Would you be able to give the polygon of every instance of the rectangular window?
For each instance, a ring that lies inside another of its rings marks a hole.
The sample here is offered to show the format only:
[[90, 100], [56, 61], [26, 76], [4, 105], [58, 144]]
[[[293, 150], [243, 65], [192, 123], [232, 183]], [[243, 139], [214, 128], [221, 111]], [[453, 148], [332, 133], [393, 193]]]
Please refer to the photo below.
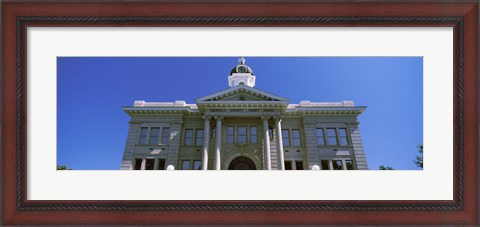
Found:
[[193, 145], [193, 130], [191, 129], [186, 129], [185, 132], [185, 145]]
[[329, 167], [329, 161], [327, 160], [321, 160], [322, 171], [323, 170], [330, 170]]
[[196, 132], [196, 139], [195, 143], [197, 146], [201, 146], [203, 145], [204, 131], [203, 129], [197, 129]]
[[147, 138], [148, 128], [146, 127], [141, 127], [140, 135], [139, 140], [139, 144], [147, 144]]
[[257, 139], [258, 141], [257, 127], [250, 127], [250, 143], [256, 144], [258, 142]]
[[336, 170], [341, 170], [343, 169], [342, 164], [342, 160], [332, 160], [333, 164], [333, 169]]
[[170, 138], [170, 128], [168, 127], [164, 127], [162, 130], [162, 144], [169, 144]]
[[295, 161], [296, 166], [296, 170], [304, 170], [303, 165], [303, 161]]
[[327, 131], [327, 141], [328, 145], [338, 145], [336, 135], [336, 129], [334, 128], [328, 128]]
[[232, 144], [234, 143], [234, 127], [227, 127], [227, 143]]
[[353, 161], [351, 160], [345, 160], [345, 165], [346, 163], [347, 170], [354, 170], [353, 163]]
[[142, 160], [143, 159], [137, 159], [139, 158], [135, 159], [135, 166], [134, 170], [141, 170]]
[[246, 127], [237, 127], [237, 143], [242, 143], [240, 144], [247, 143], [247, 131]]
[[282, 132], [282, 140], [284, 148], [286, 146], [290, 146], [289, 131], [288, 129], [283, 129]]
[[152, 127], [150, 130], [150, 137], [149, 144], [158, 144], [159, 142], [160, 128], [158, 127]]
[[211, 138], [215, 138], [216, 134], [216, 130], [215, 126], [212, 130]]
[[317, 128], [317, 144], [320, 145], [325, 145], [324, 131], [323, 128]]
[[182, 160], [182, 170], [190, 170], [190, 160]]
[[158, 166], [158, 170], [165, 170], [165, 159], [158, 159], [159, 165]]
[[154, 159], [146, 159], [146, 164], [145, 169], [148, 170], [153, 170], [154, 168]]
[[300, 130], [297, 129], [293, 129], [292, 132], [293, 146], [301, 146]]
[[270, 140], [273, 140], [274, 139], [273, 134], [273, 129], [270, 128], [268, 131], [269, 131], [269, 136]]
[[196, 170], [201, 170], [201, 160], [194, 160], [193, 165], [193, 169]]
[[349, 144], [348, 141], [346, 128], [339, 128], [339, 133], [340, 145], [347, 145]]
[[286, 161], [284, 162], [285, 164], [285, 170], [292, 170], [292, 162], [290, 161]]

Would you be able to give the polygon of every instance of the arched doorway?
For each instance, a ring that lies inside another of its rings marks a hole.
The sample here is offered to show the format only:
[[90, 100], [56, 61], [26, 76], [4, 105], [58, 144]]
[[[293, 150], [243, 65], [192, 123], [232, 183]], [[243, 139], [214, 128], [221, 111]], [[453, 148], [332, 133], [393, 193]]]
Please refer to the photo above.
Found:
[[236, 158], [231, 161], [229, 166], [228, 169], [229, 170], [256, 170], [256, 167], [253, 161], [246, 157], [242, 156]]

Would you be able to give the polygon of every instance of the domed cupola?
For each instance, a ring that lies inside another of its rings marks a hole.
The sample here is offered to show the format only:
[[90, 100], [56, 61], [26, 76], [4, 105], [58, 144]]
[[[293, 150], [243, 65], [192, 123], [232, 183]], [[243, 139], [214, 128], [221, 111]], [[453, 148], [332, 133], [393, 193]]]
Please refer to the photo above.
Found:
[[240, 57], [238, 61], [239, 62], [238, 65], [231, 70], [230, 75], [234, 74], [235, 73], [249, 73], [253, 75], [253, 71], [252, 70], [249, 66], [245, 64], [245, 58], [241, 57]]
[[240, 85], [246, 85], [252, 87], [256, 86], [255, 85], [255, 76], [253, 75], [253, 71], [249, 66], [245, 64], [245, 58], [241, 57], [240, 57], [238, 61], [238, 65], [232, 69], [228, 78], [229, 86], [232, 87]]

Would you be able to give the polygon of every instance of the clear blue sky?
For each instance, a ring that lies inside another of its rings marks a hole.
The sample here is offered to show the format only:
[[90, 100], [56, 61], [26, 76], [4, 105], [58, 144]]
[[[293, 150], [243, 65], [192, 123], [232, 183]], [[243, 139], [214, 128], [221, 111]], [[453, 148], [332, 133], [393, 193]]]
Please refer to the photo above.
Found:
[[[131, 106], [135, 100], [171, 102], [175, 100], [184, 100], [188, 103], [194, 103], [196, 99], [228, 88], [227, 78], [232, 68], [236, 66], [238, 57], [58, 57], [57, 62], [57, 164], [78, 170], [118, 170], [120, 166], [128, 129], [129, 116], [121, 110], [121, 106]], [[368, 163], [370, 169], [377, 169], [381, 165], [391, 166], [396, 169], [417, 169], [413, 162], [418, 152], [417, 146], [423, 143], [423, 57], [246, 57], [246, 64], [250, 66], [256, 76], [256, 88], [290, 99], [290, 103], [298, 103], [302, 100], [309, 100], [319, 102], [335, 102], [345, 100], [353, 100], [356, 106], [369, 106], [359, 118], [360, 128]]]

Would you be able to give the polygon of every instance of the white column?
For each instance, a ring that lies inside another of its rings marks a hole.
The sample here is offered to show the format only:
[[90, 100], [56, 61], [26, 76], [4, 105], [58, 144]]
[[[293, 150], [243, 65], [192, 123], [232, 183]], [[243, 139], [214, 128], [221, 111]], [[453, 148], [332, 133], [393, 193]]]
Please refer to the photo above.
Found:
[[202, 170], [207, 170], [208, 168], [208, 154], [209, 140], [210, 122], [210, 117], [203, 116], [204, 122], [204, 128], [203, 143], [203, 147], [202, 166]]
[[329, 168], [329, 170], [333, 170], [333, 164], [332, 160], [328, 160]]
[[216, 143], [215, 156], [214, 169], [217, 170], [221, 170], [221, 159], [220, 155], [221, 147], [222, 129], [222, 119], [223, 117], [216, 116]]
[[160, 159], [156, 158], [154, 160], [154, 170], [158, 170], [159, 164], [159, 160]]
[[343, 170], [347, 170], [347, 168], [345, 160], [342, 160], [342, 164]]
[[275, 119], [276, 133], [276, 137], [277, 143], [276, 141], [277, 151], [277, 165], [279, 170], [285, 170], [284, 159], [283, 142], [282, 137], [282, 133], [281, 120], [279, 117]]
[[264, 170], [271, 170], [271, 166], [270, 149], [270, 140], [268, 122], [268, 118], [266, 117], [262, 117], [263, 121], [264, 140]]
[[141, 170], [145, 170], [146, 166], [146, 158], [143, 158], [142, 161], [141, 166]]

